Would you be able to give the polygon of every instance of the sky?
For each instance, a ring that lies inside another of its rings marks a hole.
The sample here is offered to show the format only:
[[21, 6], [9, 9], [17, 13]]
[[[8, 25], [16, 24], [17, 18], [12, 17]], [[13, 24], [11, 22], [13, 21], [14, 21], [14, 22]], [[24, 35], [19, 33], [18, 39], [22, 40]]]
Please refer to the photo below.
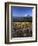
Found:
[[11, 9], [11, 15], [14, 17], [25, 17], [29, 15], [30, 16], [32, 16], [32, 7], [24, 7], [12, 6]]

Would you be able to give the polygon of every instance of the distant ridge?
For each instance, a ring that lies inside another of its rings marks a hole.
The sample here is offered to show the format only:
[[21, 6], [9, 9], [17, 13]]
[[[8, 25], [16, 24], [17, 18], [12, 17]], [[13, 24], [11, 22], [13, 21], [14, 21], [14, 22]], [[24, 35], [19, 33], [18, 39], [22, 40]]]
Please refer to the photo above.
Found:
[[12, 20], [14, 22], [24, 22], [22, 21], [26, 22], [24, 21], [28, 22], [32, 22], [32, 17], [31, 16], [28, 16], [24, 17], [13, 17]]

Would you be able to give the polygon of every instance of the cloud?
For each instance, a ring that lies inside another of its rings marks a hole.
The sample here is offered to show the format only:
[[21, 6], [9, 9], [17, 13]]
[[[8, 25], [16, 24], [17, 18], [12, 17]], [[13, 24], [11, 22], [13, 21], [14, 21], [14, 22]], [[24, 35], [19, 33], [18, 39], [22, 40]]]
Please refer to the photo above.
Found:
[[27, 14], [23, 15], [26, 17], [27, 15], [28, 17], [32, 15]]
[[29, 15], [27, 14], [24, 15], [25, 17]]

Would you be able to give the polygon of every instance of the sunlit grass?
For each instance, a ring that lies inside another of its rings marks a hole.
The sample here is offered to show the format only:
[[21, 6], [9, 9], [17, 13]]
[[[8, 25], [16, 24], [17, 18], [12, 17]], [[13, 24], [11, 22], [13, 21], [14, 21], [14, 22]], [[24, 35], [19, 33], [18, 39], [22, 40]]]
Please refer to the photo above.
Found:
[[13, 27], [18, 28], [29, 28], [27, 27], [32, 28], [32, 22], [12, 22], [12, 29]]

